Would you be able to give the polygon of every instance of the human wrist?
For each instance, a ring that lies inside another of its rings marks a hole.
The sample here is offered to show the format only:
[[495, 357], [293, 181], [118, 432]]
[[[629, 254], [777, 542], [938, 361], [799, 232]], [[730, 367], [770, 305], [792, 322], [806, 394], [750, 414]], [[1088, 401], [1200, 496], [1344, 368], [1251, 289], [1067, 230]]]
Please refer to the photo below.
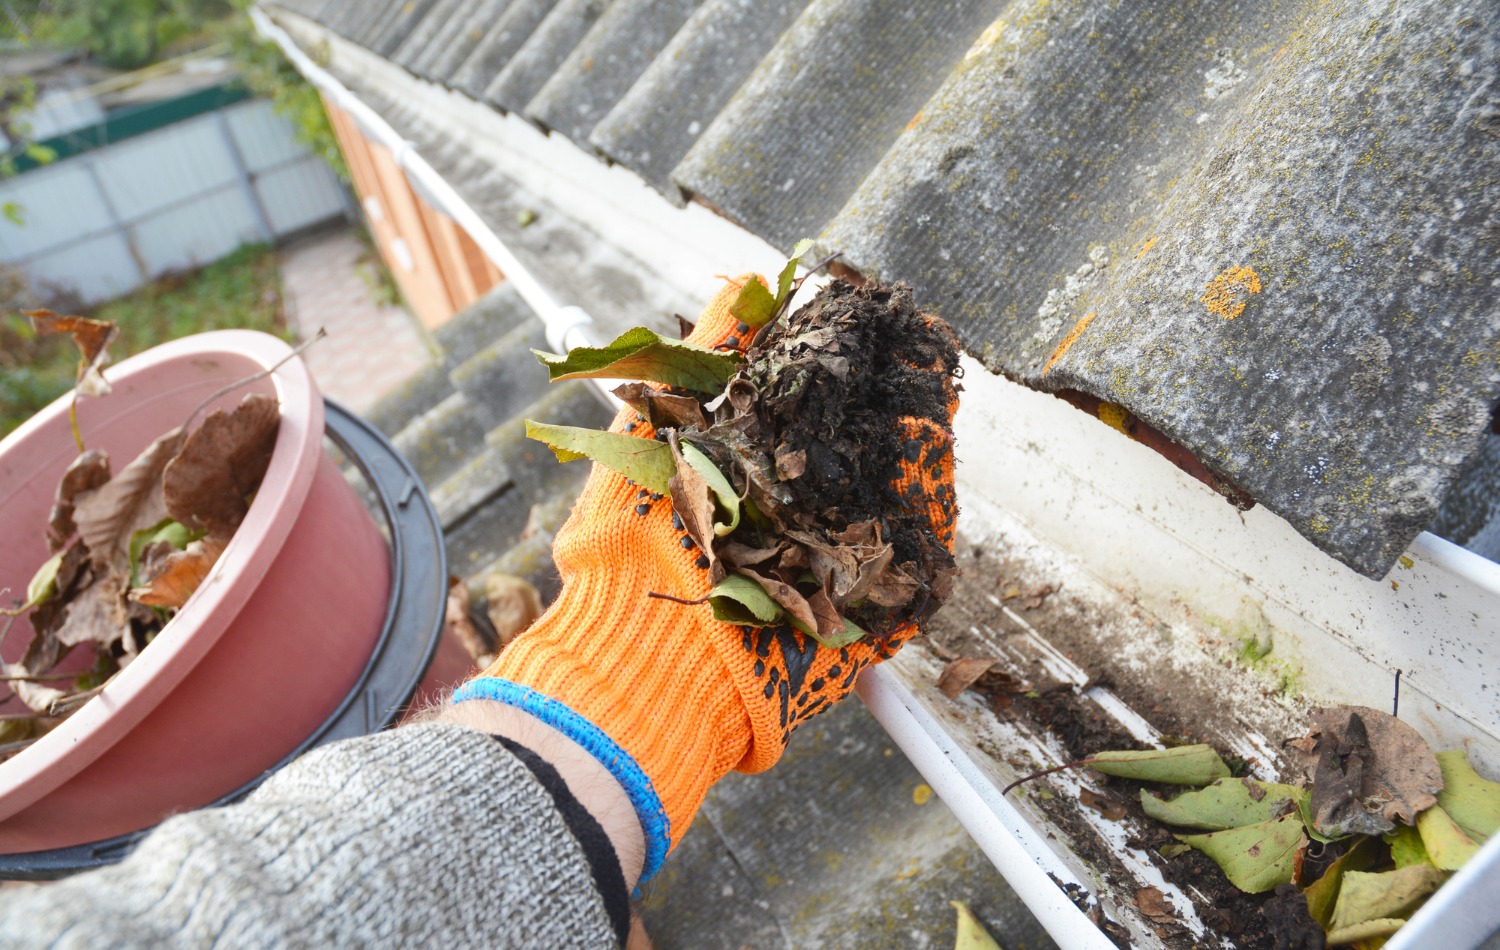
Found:
[[610, 840], [621, 868], [627, 890], [633, 889], [641, 877], [646, 854], [645, 839], [635, 806], [614, 774], [567, 734], [524, 710], [504, 703], [483, 698], [448, 704], [438, 716], [440, 720], [508, 739], [532, 752], [556, 769], [573, 797], [593, 816]]

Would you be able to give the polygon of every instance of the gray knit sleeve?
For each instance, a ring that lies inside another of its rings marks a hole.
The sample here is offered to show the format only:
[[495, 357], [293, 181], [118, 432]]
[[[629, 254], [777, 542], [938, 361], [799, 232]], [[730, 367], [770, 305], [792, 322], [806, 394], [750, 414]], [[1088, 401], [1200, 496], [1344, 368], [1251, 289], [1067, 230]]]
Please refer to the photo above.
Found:
[[537, 773], [490, 736], [453, 725], [427, 724], [329, 745], [296, 760], [239, 805], [181, 815], [163, 824], [122, 864], [0, 899], [0, 946], [115, 947], [328, 947], [332, 946], [617, 947], [615, 933], [587, 854]]

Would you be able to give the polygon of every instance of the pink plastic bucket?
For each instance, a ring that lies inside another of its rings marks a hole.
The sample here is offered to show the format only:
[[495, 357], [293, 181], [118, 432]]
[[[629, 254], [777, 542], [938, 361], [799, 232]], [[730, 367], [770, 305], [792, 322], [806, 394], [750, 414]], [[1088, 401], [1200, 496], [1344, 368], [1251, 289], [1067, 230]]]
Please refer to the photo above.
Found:
[[[272, 461], [251, 509], [209, 577], [163, 632], [97, 696], [42, 739], [0, 765], [0, 853], [28, 852], [101, 840], [152, 825], [170, 814], [213, 802], [278, 763], [328, 718], [360, 678], [381, 630], [391, 583], [388, 548], [376, 524], [322, 447], [324, 405], [302, 361], [291, 360], [267, 378], [223, 396], [215, 406], [232, 407], [249, 391], [278, 397], [283, 415]], [[247, 331], [219, 331], [165, 344], [107, 371], [115, 393], [79, 402], [79, 426], [88, 446], [108, 449], [116, 473], [153, 439], [180, 423], [202, 399], [229, 383], [261, 371], [287, 355], [290, 347], [271, 336]], [[43, 534], [57, 480], [75, 455], [64, 396], [0, 443], [0, 587], [22, 592], [48, 554]], [[32, 631], [25, 618], [17, 622], [3, 648], [7, 661], [18, 659]], [[0, 713], [23, 709], [13, 697], [0, 704]]]

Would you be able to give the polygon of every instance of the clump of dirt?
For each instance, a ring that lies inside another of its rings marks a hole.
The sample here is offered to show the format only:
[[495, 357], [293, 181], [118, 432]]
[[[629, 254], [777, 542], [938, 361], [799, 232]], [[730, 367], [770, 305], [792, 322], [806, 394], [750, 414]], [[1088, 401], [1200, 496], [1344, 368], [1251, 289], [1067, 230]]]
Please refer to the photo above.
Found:
[[[847, 617], [877, 636], [931, 615], [950, 594], [957, 568], [949, 549], [955, 505], [951, 486], [940, 483], [941, 472], [951, 456], [950, 401], [955, 398], [960, 362], [955, 334], [942, 320], [917, 311], [909, 286], [870, 284], [859, 288], [836, 279], [796, 312], [767, 326], [746, 353], [746, 365], [730, 383], [725, 400], [698, 444], [723, 468], [747, 473], [749, 499], [775, 525], [774, 535], [792, 539], [807, 550], [813, 571]], [[859, 560], [849, 576], [866, 576], [859, 596], [838, 604], [837, 563]], [[934, 504], [948, 516], [935, 519], [930, 513]], [[913, 475], [929, 475], [927, 487]]]

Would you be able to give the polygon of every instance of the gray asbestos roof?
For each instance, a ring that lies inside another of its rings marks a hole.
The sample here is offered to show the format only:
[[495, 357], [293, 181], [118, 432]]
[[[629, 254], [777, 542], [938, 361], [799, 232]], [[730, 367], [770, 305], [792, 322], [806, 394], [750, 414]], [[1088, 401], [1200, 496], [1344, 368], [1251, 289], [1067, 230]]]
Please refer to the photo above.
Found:
[[969, 351], [997, 372], [1044, 390], [1084, 393], [1105, 418], [1140, 436], [1149, 426], [1190, 451], [1214, 476], [1276, 512], [1326, 552], [1368, 575], [1383, 575], [1414, 536], [1432, 522], [1455, 479], [1480, 453], [1500, 391], [1500, 24], [1481, 0], [1261, 0], [1037, 0], [901, 3], [872, 0], [285, 0], [281, 3], [423, 76], [520, 115], [636, 172], [674, 201], [699, 200], [782, 248], [811, 235], [861, 273], [911, 282], [921, 303], [955, 323]]

